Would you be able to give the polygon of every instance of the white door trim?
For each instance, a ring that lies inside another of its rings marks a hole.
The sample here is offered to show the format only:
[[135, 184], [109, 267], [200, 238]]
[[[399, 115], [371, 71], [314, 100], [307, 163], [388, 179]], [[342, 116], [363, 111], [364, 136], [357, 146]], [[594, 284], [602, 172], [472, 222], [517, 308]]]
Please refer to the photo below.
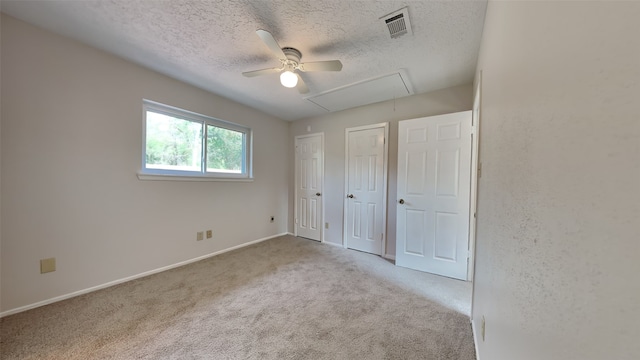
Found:
[[472, 112], [472, 142], [471, 171], [470, 193], [469, 240], [469, 259], [467, 281], [473, 281], [475, 268], [475, 247], [477, 218], [477, 189], [480, 172], [479, 171], [479, 155], [478, 157], [479, 145], [480, 103], [481, 90], [480, 89], [481, 83], [479, 81], [474, 93], [474, 100]]
[[383, 188], [382, 219], [383, 217], [382, 231], [383, 235], [382, 242], [381, 256], [386, 257], [388, 256], [386, 247], [387, 241], [387, 209], [388, 187], [388, 165], [389, 131], [389, 123], [386, 122], [368, 125], [348, 128], [345, 129], [345, 155], [344, 192], [343, 196], [344, 200], [343, 209], [343, 232], [342, 247], [347, 248], [347, 240], [348, 219], [347, 210], [348, 206], [347, 195], [347, 190], [349, 186], [349, 179], [348, 177], [349, 171], [348, 167], [349, 163], [349, 132], [366, 130], [380, 128], [384, 128], [384, 139], [383, 172]]
[[477, 224], [478, 185], [481, 175], [481, 165], [479, 156], [480, 146], [480, 126], [482, 102], [482, 70], [480, 70], [477, 85], [474, 92], [473, 113], [473, 128], [472, 130], [475, 134], [475, 141], [472, 145], [472, 168], [471, 187], [470, 220], [473, 227], [470, 226], [469, 245], [469, 258], [468, 281], [473, 282], [472, 289], [470, 317], [473, 321], [473, 315], [475, 292], [475, 270]]
[[320, 225], [320, 242], [325, 243], [324, 221], [325, 217], [325, 204], [324, 200], [325, 196], [324, 191], [324, 171], [325, 167], [324, 164], [325, 160], [324, 151], [324, 131], [319, 133], [308, 134], [295, 136], [294, 141], [294, 163], [295, 161], [294, 171], [294, 236], [298, 236], [298, 218], [297, 220], [298, 212], [298, 174], [299, 169], [298, 166], [298, 155], [296, 148], [300, 139], [315, 137], [319, 136], [322, 148], [322, 156], [321, 167], [322, 175], [321, 179], [322, 183], [320, 187], [323, 192], [320, 198], [322, 210]]

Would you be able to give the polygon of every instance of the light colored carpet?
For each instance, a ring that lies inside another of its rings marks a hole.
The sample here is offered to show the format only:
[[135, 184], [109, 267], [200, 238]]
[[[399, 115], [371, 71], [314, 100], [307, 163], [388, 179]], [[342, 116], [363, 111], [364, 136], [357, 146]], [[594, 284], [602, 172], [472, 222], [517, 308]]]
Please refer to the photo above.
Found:
[[475, 359], [472, 335], [468, 315], [471, 284], [397, 267], [382, 258], [290, 236], [283, 236], [182, 267], [0, 319], [0, 353], [2, 359], [331, 359], [445, 359], [468, 360]]

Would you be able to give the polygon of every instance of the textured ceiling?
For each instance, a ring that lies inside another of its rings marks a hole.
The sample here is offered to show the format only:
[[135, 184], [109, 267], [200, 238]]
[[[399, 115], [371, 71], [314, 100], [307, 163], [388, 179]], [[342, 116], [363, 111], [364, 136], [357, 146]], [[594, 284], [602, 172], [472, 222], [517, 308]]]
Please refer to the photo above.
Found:
[[[306, 100], [296, 90], [281, 87], [277, 73], [248, 79], [240, 74], [245, 71], [280, 66], [279, 62], [254, 32], [258, 29], [264, 29], [272, 33], [282, 47], [295, 47], [303, 53], [302, 62], [340, 59], [343, 64], [342, 72], [318, 72], [301, 74], [311, 92], [305, 97], [400, 70], [405, 70], [416, 94], [472, 82], [483, 28], [486, 0], [462, 1], [427, 1], [275, 0], [193, 0], [29, 1], [3, 1], [0, 10], [14, 17], [101, 49], [178, 79], [247, 105], [286, 120], [294, 120], [324, 113], [324, 109]], [[379, 18], [406, 6], [407, 5], [413, 34], [391, 40], [387, 28]]]

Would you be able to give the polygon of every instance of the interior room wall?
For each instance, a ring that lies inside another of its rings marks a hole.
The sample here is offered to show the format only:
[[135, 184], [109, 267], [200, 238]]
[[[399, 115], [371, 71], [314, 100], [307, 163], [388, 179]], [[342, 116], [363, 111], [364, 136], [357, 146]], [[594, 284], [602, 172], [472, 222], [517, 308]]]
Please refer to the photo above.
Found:
[[[543, 359], [638, 359], [640, 352], [637, 327], [640, 322], [640, 263], [637, 258], [640, 250], [640, 124], [637, 105], [640, 98], [640, 2], [517, 2], [489, 1], [477, 73], [482, 79], [480, 158], [483, 172], [479, 182], [476, 271], [474, 287], [473, 318], [480, 360]], [[485, 338], [481, 337], [483, 317], [485, 321]]]
[[[342, 245], [343, 237], [343, 214], [345, 191], [344, 187], [345, 175], [345, 129], [359, 126], [389, 122], [389, 152], [387, 230], [387, 243], [385, 253], [387, 257], [395, 258], [396, 208], [397, 141], [398, 121], [408, 119], [469, 110], [472, 108], [472, 85], [468, 84], [423, 94], [373, 104], [296, 121], [290, 124], [291, 154], [295, 152], [293, 140], [296, 136], [312, 133], [324, 133], [325, 145], [325, 166], [323, 195], [325, 211], [325, 222], [329, 222], [329, 229], [324, 229], [324, 240], [328, 243]], [[290, 170], [289, 181], [292, 185], [289, 191], [289, 212], [290, 224], [289, 231], [294, 232], [294, 195], [295, 187], [293, 161]]]
[[[290, 151], [289, 123], [164, 76], [102, 52], [2, 15], [2, 130], [1, 199], [2, 221], [2, 312], [7, 312], [44, 301], [279, 234], [287, 232], [289, 170], [288, 155]], [[140, 181], [136, 175], [141, 167], [143, 99], [148, 99], [251, 127], [254, 132], [254, 182], [236, 182]], [[56, 257], [57, 271], [45, 274], [39, 274], [39, 259]], [[212, 229], [214, 238], [196, 242], [196, 232]], [[276, 221], [270, 224], [272, 214]]]
[[[0, 108], [0, 189], [2, 188], [2, 157], [1, 153], [2, 145], [2, 112]], [[2, 75], [1, 66], [2, 52], [1, 39], [2, 37], [1, 32], [1, 28], [2, 18], [0, 15], [0, 100], [1, 98], [2, 89], [1, 83]], [[2, 258], [2, 216], [1, 205], [0, 208], [0, 262]], [[0, 313], [2, 310], [2, 266], [0, 263]], [[2, 203], [2, 193], [0, 190], [0, 204]], [[1, 101], [0, 106], [1, 108]]]

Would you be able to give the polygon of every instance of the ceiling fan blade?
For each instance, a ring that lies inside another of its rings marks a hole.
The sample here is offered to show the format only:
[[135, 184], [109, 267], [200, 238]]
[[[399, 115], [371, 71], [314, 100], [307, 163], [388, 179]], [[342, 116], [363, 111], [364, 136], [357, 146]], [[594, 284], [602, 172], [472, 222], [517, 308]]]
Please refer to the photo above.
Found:
[[342, 63], [338, 60], [331, 60], [329, 61], [308, 62], [299, 64], [299, 69], [302, 71], [340, 71], [342, 68]]
[[263, 75], [280, 72], [283, 69], [279, 68], [269, 68], [267, 69], [256, 70], [252, 71], [244, 72], [241, 74], [246, 77], [253, 77]]
[[298, 82], [296, 87], [300, 94], [305, 94], [309, 92], [309, 88], [307, 86], [304, 82], [300, 75], [296, 73], [296, 74], [298, 78]]
[[272, 34], [265, 30], [260, 29], [256, 31], [257, 34], [269, 49], [280, 59], [286, 60], [287, 58], [286, 56]]

